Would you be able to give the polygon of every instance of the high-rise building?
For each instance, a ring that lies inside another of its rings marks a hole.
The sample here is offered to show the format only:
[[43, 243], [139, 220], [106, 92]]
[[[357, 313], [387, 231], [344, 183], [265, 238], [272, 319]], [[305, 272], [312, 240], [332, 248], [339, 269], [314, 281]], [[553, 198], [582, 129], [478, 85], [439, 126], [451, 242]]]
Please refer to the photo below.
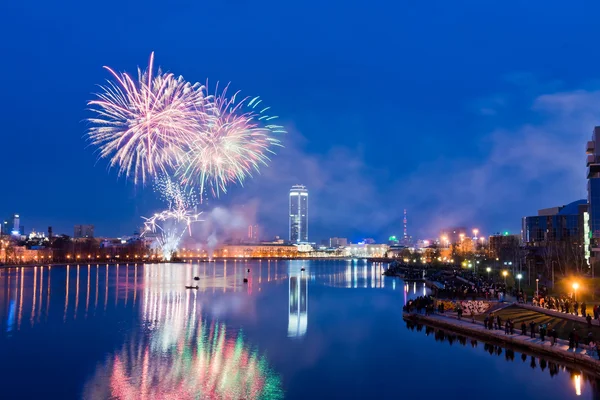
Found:
[[20, 216], [17, 214], [15, 214], [3, 222], [2, 234], [7, 235], [12, 235], [16, 236], [24, 234], [24, 228], [20, 224]]
[[308, 191], [304, 185], [294, 185], [291, 189], [289, 195], [289, 241], [295, 243], [303, 243], [308, 242]]
[[74, 228], [74, 238], [93, 238], [94, 236], [94, 225], [75, 225]]
[[600, 126], [596, 126], [593, 131], [592, 140], [587, 142], [586, 150], [587, 156], [588, 202], [590, 247], [592, 253], [593, 261], [597, 261], [600, 256]]

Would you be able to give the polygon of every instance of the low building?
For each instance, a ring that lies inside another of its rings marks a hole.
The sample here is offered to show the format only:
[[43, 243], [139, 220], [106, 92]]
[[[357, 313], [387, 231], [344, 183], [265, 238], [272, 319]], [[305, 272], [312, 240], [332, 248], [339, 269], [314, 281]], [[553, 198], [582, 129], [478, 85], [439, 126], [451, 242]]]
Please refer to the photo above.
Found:
[[373, 257], [385, 257], [387, 252], [388, 252], [389, 246], [384, 244], [351, 244], [346, 246], [344, 250], [344, 255], [348, 257], [364, 258]]
[[278, 244], [270, 244], [265, 243], [261, 244], [249, 244], [229, 245], [225, 245], [214, 251], [213, 257], [234, 258], [284, 258], [297, 257], [299, 253], [298, 247], [294, 245]]

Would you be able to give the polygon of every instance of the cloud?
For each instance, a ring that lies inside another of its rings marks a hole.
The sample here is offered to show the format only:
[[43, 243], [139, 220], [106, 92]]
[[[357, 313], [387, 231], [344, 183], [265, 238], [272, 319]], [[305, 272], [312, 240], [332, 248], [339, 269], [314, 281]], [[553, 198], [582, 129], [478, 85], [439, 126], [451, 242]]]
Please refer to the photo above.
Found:
[[355, 238], [367, 235], [382, 239], [391, 234], [401, 234], [403, 209], [407, 207], [409, 215], [409, 233], [419, 237], [433, 237], [445, 226], [458, 225], [477, 227], [485, 234], [503, 230], [519, 231], [521, 217], [534, 214], [541, 208], [564, 204], [586, 197], [585, 166], [585, 144], [598, 120], [595, 113], [600, 106], [600, 91], [575, 90], [544, 93], [516, 102], [528, 104], [524, 109], [528, 123], [518, 125], [511, 121], [502, 122], [502, 112], [498, 111], [497, 120], [501, 125], [483, 134], [473, 135], [478, 151], [472, 154], [458, 156], [449, 149], [443, 154], [429, 154], [426, 149], [415, 149], [423, 154], [422, 161], [401, 172], [367, 163], [364, 149], [359, 145], [336, 145], [324, 153], [312, 153], [306, 139], [298, 132], [289, 133], [284, 147], [273, 159], [272, 165], [246, 184], [244, 190], [232, 190], [230, 202], [238, 204], [253, 201], [257, 204], [257, 222], [265, 227], [267, 234], [287, 235], [288, 189], [295, 184], [305, 184], [309, 190], [309, 234], [312, 241], [332, 236], [348, 236]]

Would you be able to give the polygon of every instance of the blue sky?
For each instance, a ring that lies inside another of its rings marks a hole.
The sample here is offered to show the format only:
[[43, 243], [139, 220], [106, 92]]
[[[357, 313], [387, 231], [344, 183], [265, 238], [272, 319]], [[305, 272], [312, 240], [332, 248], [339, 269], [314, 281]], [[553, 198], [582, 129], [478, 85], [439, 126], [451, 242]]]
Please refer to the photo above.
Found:
[[587, 1], [565, 3], [561, 1], [312, 1], [296, 2], [231, 0], [227, 1], [109, 2], [21, 1], [3, 5], [0, 29], [1, 144], [0, 215], [20, 213], [26, 229], [54, 226], [56, 231], [71, 233], [73, 223], [94, 223], [98, 235], [128, 234], [140, 225], [141, 217], [161, 207], [150, 187], [137, 187], [108, 168], [85, 143], [86, 102], [107, 76], [103, 64], [127, 72], [146, 65], [151, 51], [155, 51], [157, 64], [192, 81], [232, 81], [232, 87], [250, 95], [259, 95], [275, 110], [290, 133], [283, 138], [285, 147], [262, 174], [214, 202], [212, 206], [246, 210], [248, 217], [264, 226], [265, 235], [287, 235], [287, 190], [294, 183], [304, 183], [310, 190], [310, 239], [334, 236], [383, 238], [401, 232], [401, 209], [408, 208], [411, 234], [429, 237], [446, 224], [476, 226], [485, 233], [519, 229], [521, 216], [586, 196], [584, 143], [599, 120], [600, 84], [597, 20], [600, 3]]

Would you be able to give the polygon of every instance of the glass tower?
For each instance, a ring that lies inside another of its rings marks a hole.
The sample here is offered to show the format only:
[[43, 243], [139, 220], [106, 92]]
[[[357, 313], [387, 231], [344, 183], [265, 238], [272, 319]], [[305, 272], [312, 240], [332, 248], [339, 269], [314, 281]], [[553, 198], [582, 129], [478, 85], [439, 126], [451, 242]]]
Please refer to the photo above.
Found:
[[599, 145], [600, 135], [600, 127], [596, 126], [593, 131], [592, 140], [587, 142], [586, 150], [587, 156], [588, 201], [589, 207], [589, 233], [591, 241], [591, 250], [596, 258], [600, 249], [600, 149]]
[[289, 241], [295, 243], [304, 243], [308, 242], [308, 192], [305, 186], [301, 185], [294, 185], [291, 189], [289, 195]]

